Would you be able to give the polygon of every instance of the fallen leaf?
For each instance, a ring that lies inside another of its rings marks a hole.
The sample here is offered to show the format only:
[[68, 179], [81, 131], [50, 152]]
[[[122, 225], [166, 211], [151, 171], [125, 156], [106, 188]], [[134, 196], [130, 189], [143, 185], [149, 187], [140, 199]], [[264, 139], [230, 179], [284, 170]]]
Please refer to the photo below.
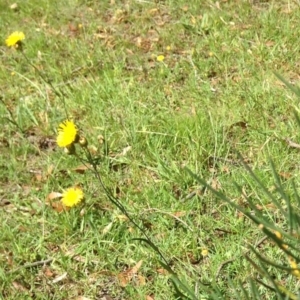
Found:
[[118, 218], [119, 221], [124, 222], [128, 220], [128, 217], [125, 215], [119, 214], [121, 215], [117, 215], [116, 218]]
[[138, 286], [144, 286], [146, 283], [146, 278], [143, 276], [139, 274], [138, 277]]
[[158, 268], [157, 271], [158, 274], [164, 275], [168, 275], [168, 271], [166, 269], [162, 268]]
[[172, 213], [173, 215], [177, 217], [181, 217], [186, 215], [186, 212], [184, 211], [180, 211]]
[[52, 174], [54, 170], [55, 166], [53, 164], [51, 165], [47, 168], [47, 174], [48, 176], [52, 175]]
[[111, 222], [107, 225], [106, 225], [102, 231], [103, 236], [104, 235], [108, 233], [111, 229], [113, 224], [113, 222]]
[[26, 292], [29, 290], [25, 287], [20, 283], [16, 281], [13, 281], [12, 284], [15, 289], [22, 292]]
[[275, 204], [271, 203], [265, 205], [264, 206], [257, 204], [256, 207], [259, 211], [261, 211], [265, 209], [266, 208], [270, 210], [271, 211], [275, 211], [277, 208]]
[[280, 177], [282, 177], [284, 179], [288, 179], [292, 176], [291, 173], [283, 172], [279, 172]]
[[85, 171], [89, 170], [89, 167], [85, 165], [81, 165], [72, 170], [75, 171], [76, 173], [83, 174], [85, 173]]
[[132, 148], [131, 146], [126, 146], [128, 147], [123, 148], [122, 152], [118, 154], [115, 155], [115, 157], [125, 156]]
[[35, 176], [35, 178], [37, 182], [41, 182], [43, 179], [43, 178], [42, 174], [36, 173]]
[[117, 275], [118, 280], [121, 287], [126, 287], [128, 284], [137, 273], [141, 266], [143, 261], [141, 259], [133, 268], [129, 269], [124, 272], [121, 273]]
[[217, 191], [221, 188], [221, 185], [218, 179], [214, 177], [212, 180], [211, 185], [212, 188]]
[[57, 283], [63, 280], [67, 277], [67, 272], [63, 273], [63, 274], [59, 276], [54, 279], [53, 279], [52, 283]]
[[64, 207], [63, 204], [59, 201], [55, 202], [53, 202], [52, 201], [51, 206], [55, 211], [60, 213], [60, 212], [69, 210], [71, 208], [69, 207]]
[[[50, 205], [55, 211], [60, 212], [64, 211], [65, 210], [69, 210], [69, 208], [68, 207], [64, 207], [61, 201], [56, 201], [59, 199], [62, 197], [62, 193], [56, 192], [52, 192], [47, 196], [46, 200], [46, 204]], [[54, 199], [55, 201], [53, 201]]]
[[46, 199], [47, 202], [50, 202], [54, 199], [60, 198], [62, 197], [62, 193], [56, 192], [52, 192], [49, 194], [48, 195]]
[[54, 271], [53, 273], [52, 271], [49, 267], [45, 267], [43, 271], [44, 275], [49, 278], [54, 277], [55, 273], [54, 275]]

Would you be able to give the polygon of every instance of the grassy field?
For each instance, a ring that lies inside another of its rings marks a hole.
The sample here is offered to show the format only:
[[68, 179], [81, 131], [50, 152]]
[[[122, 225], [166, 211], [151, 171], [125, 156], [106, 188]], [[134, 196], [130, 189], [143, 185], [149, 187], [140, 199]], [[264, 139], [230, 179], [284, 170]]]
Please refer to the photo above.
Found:
[[[273, 207], [237, 158], [238, 151], [271, 193], [274, 182], [269, 159], [273, 161], [287, 191], [292, 191], [291, 181], [299, 176], [299, 151], [288, 146], [284, 139], [299, 141], [299, 128], [293, 113], [299, 111], [298, 99], [273, 73], [281, 74], [292, 84], [299, 82], [299, 45], [300, 11], [298, 1], [248, 1], [244, 0], [198, 1], [154, 1], [130, 0], [76, 1], [38, 0], [12, 2], [1, 0], [1, 52], [0, 85], [1, 90], [0, 177], [0, 299], [176, 299], [168, 274], [159, 264], [160, 256], [145, 243], [135, 239], [145, 237], [108, 198], [91, 170], [84, 168], [82, 161], [74, 156], [67, 156], [56, 144], [57, 126], [67, 118], [73, 119], [89, 143], [89, 147], [104, 182], [128, 211], [129, 215], [145, 230], [181, 279], [185, 281], [200, 299], [211, 299], [213, 289], [218, 288], [226, 299], [241, 299], [233, 293], [241, 282], [247, 290], [249, 279], [258, 275], [242, 256], [248, 244], [255, 245], [263, 238], [262, 231], [242, 214], [203, 188], [188, 169], [223, 193], [234, 202], [247, 208], [246, 195], [272, 220], [280, 226], [286, 226], [279, 210]], [[62, 211], [56, 198], [50, 202], [52, 195], [78, 184], [85, 193], [85, 202], [67, 211]], [[26, 37], [22, 52], [6, 47], [5, 40], [13, 31], [23, 31]], [[278, 263], [286, 258], [273, 243], [265, 241], [256, 248]], [[291, 277], [282, 272], [272, 274], [293, 291], [299, 288]], [[260, 286], [261, 299], [274, 299], [274, 293]], [[242, 192], [235, 188], [234, 181], [242, 187]]]

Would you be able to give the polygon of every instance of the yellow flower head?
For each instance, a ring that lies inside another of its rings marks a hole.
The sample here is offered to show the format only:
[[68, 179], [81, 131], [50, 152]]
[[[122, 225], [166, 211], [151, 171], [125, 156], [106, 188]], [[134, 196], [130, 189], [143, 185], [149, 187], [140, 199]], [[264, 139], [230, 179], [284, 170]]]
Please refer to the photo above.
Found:
[[22, 40], [26, 39], [25, 38], [25, 36], [23, 32], [21, 32], [15, 31], [17, 32], [13, 32], [5, 41], [5, 42], [8, 47], [13, 47], [18, 48], [21, 44]]
[[80, 203], [82, 200], [84, 196], [83, 192], [80, 188], [76, 187], [73, 187], [68, 189], [64, 192], [61, 200], [64, 206], [68, 207], [72, 207]]
[[165, 58], [164, 55], [160, 55], [158, 56], [157, 57], [157, 61], [162, 62], [164, 59]]
[[77, 140], [78, 136], [78, 132], [76, 126], [73, 121], [66, 120], [60, 124], [59, 124], [57, 140], [57, 143], [59, 147], [67, 147], [72, 145]]

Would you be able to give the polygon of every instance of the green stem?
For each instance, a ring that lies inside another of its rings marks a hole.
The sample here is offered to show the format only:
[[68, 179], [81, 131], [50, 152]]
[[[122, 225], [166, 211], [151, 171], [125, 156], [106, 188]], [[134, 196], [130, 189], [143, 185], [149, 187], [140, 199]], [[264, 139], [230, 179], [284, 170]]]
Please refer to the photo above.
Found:
[[[142, 234], [143, 234], [147, 241], [151, 246], [159, 255], [163, 260], [168, 267], [172, 270], [169, 263], [157, 246], [152, 241], [150, 237], [144, 229], [144, 228], [139, 225], [129, 214], [124, 206], [116, 199], [112, 193], [105, 185], [103, 181], [97, 168], [97, 166], [93, 161], [92, 156], [88, 149], [85, 148], [85, 152], [87, 157], [88, 162], [92, 165], [92, 170], [104, 191], [109, 200], [116, 206], [119, 208], [135, 227], [139, 229]], [[79, 158], [82, 162], [83, 162], [83, 160]]]

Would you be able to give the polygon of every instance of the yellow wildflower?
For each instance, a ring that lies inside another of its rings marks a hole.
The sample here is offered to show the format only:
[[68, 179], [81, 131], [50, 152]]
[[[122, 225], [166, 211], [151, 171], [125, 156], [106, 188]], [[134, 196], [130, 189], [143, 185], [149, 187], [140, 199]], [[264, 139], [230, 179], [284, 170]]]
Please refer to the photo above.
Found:
[[76, 187], [73, 187], [68, 189], [64, 192], [61, 200], [64, 206], [68, 207], [72, 207], [80, 203], [82, 200], [84, 196], [83, 192], [80, 188]]
[[157, 57], [157, 61], [162, 62], [164, 59], [165, 58], [164, 55], [160, 55], [158, 56]]
[[17, 32], [13, 32], [5, 41], [5, 42], [8, 47], [13, 47], [18, 48], [21, 44], [22, 40], [26, 39], [25, 38], [25, 36], [23, 32], [21, 32], [15, 31]]
[[78, 137], [78, 132], [76, 127], [73, 121], [66, 120], [60, 124], [59, 124], [57, 140], [57, 143], [59, 147], [66, 147], [70, 146], [75, 142], [77, 141]]

